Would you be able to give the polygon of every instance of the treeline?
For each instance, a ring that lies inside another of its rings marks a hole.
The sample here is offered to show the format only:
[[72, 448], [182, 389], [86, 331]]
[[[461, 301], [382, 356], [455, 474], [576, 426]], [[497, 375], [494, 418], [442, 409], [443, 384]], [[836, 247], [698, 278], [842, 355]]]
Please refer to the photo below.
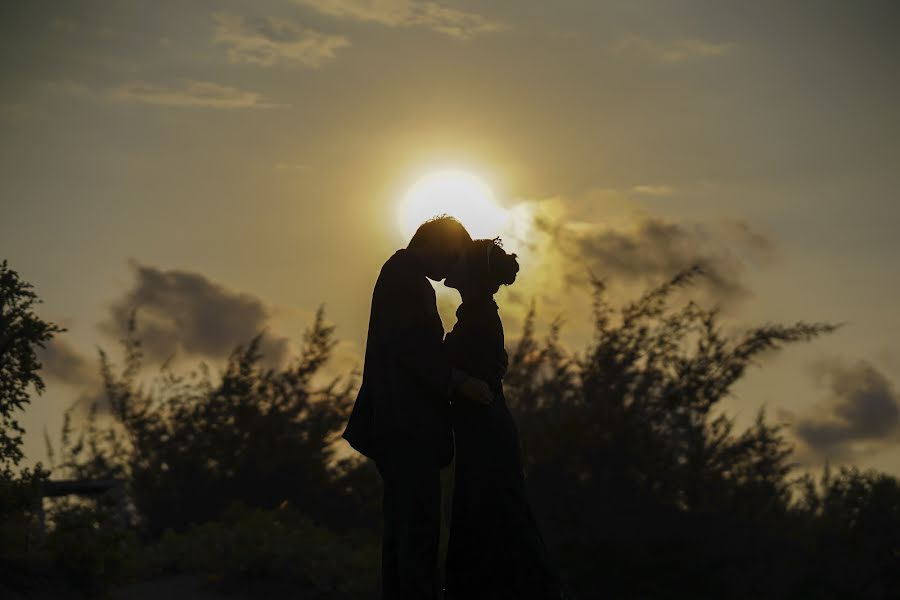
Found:
[[[594, 281], [593, 341], [574, 356], [562, 350], [559, 322], [538, 337], [533, 310], [511, 354], [505, 392], [520, 426], [529, 490], [549, 546], [570, 590], [576, 598], [891, 598], [900, 595], [900, 482], [889, 475], [846, 468], [814, 478], [796, 474], [785, 434], [760, 414], [751, 428], [738, 430], [719, 405], [755, 359], [768, 350], [832, 332], [832, 324], [764, 325], [735, 337], [723, 334], [717, 311], [674, 302], [678, 292], [703, 274], [691, 269], [623, 307], [608, 304], [603, 281]], [[224, 583], [277, 579], [322, 598], [373, 598], [379, 569], [380, 483], [372, 464], [335, 452], [358, 382], [355, 373], [320, 383], [334, 344], [334, 331], [320, 310], [298, 356], [283, 370], [263, 366], [258, 337], [235, 349], [220, 377], [202, 368], [183, 375], [164, 369], [151, 387], [139, 383], [141, 348], [133, 318], [118, 367], [100, 352], [106, 399], [92, 407], [84, 424], [67, 419], [58, 443], [51, 444], [54, 477], [115, 478], [126, 481], [128, 525], [121, 527], [112, 501], [95, 503], [59, 502], [49, 512], [50, 530], [40, 542], [32, 537], [33, 503], [28, 500], [47, 473], [5, 474], [4, 522], [16, 524], [2, 531], [4, 565], [39, 564], [92, 592], [126, 579], [175, 572], [199, 573]]]

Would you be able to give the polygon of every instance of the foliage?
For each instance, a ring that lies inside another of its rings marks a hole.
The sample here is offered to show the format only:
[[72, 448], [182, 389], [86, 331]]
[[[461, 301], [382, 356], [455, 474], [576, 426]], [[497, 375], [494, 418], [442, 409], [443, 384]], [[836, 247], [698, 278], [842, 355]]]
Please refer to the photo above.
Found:
[[800, 481], [803, 491], [801, 505], [807, 520], [806, 526], [808, 546], [804, 548], [810, 563], [818, 567], [806, 577], [804, 594], [811, 597], [835, 596], [861, 598], [885, 598], [895, 596], [900, 587], [900, 480], [873, 470], [863, 471], [855, 467], [841, 467], [837, 475], [832, 475], [827, 466], [818, 484], [807, 476]]
[[44, 390], [44, 383], [38, 372], [41, 366], [36, 356], [36, 347], [42, 347], [55, 333], [65, 331], [56, 325], [43, 321], [33, 311], [34, 305], [39, 302], [32, 285], [21, 280], [17, 272], [8, 267], [4, 259], [0, 264], [0, 479], [9, 480], [13, 478], [13, 469], [22, 458], [21, 448], [23, 431], [16, 418], [16, 412], [22, 410], [29, 402], [29, 387], [40, 393]]
[[251, 509], [238, 503], [229, 507], [218, 521], [195, 526], [180, 534], [167, 531], [158, 542], [147, 550], [144, 562], [146, 575], [184, 572], [204, 575], [209, 581], [228, 588], [246, 581], [275, 580], [291, 583], [305, 593], [304, 597], [331, 598], [363, 597], [375, 587], [377, 581], [379, 549], [377, 538], [370, 533], [360, 532], [338, 534], [315, 524], [303, 514], [288, 507], [271, 511]]
[[39, 535], [36, 511], [41, 486], [50, 474], [39, 465], [34, 469], [24, 469], [14, 478], [0, 479], [0, 581], [12, 577], [12, 573], [4, 573], [28, 557], [28, 552], [39, 543]]
[[78, 477], [126, 477], [132, 501], [145, 531], [152, 539], [166, 529], [180, 530], [214, 519], [234, 500], [255, 508], [272, 509], [286, 502], [318, 521], [339, 530], [375, 520], [369, 500], [362, 504], [358, 484], [375, 481], [371, 466], [348, 460], [336, 461], [334, 442], [350, 407], [355, 377], [337, 378], [317, 388], [312, 381], [328, 360], [334, 344], [332, 326], [326, 324], [321, 308], [298, 357], [282, 371], [261, 366], [259, 348], [261, 334], [233, 351], [219, 382], [213, 383], [204, 367], [183, 377], [165, 370], [157, 388], [146, 392], [134, 382], [140, 368], [140, 341], [134, 338], [135, 323], [133, 314], [124, 344], [125, 365], [121, 375], [115, 375], [106, 354], [101, 352], [102, 373], [110, 412], [101, 416], [99, 404], [92, 406], [85, 430], [73, 441], [67, 423], [63, 433], [61, 469]]
[[137, 568], [135, 557], [137, 549], [137, 539], [133, 531], [123, 528], [111, 511], [87, 505], [73, 503], [54, 513], [54, 523], [39, 554], [70, 586], [92, 597], [104, 593], [114, 584], [134, 573]]
[[594, 281], [594, 341], [583, 355], [566, 355], [559, 343], [559, 323], [555, 323], [543, 345], [533, 338], [533, 311], [511, 360], [507, 396], [520, 424], [530, 488], [546, 531], [576, 588], [584, 594], [594, 585], [598, 561], [609, 574], [608, 584], [618, 597], [656, 596], [674, 588], [689, 594], [757, 597], [770, 593], [771, 574], [784, 567], [764, 551], [769, 545], [785, 542], [780, 535], [795, 526], [791, 509], [790, 449], [779, 428], [768, 424], [761, 412], [751, 428], [737, 433], [732, 420], [716, 408], [758, 355], [783, 344], [810, 339], [836, 328], [829, 324], [763, 325], [734, 338], [722, 334], [716, 309], [704, 309], [692, 302], [680, 308], [671, 307], [670, 296], [702, 274], [697, 269], [684, 272], [624, 307], [614, 308], [606, 302], [604, 282]]
[[39, 463], [32, 469], [17, 469], [23, 457], [21, 446], [24, 432], [18, 421], [18, 413], [30, 402], [29, 391], [44, 392], [44, 383], [39, 373], [40, 366], [35, 349], [44, 347], [54, 334], [65, 330], [43, 320], [34, 313], [34, 306], [40, 302], [31, 285], [20, 278], [17, 272], [8, 267], [6, 260], [0, 263], [0, 581], [14, 581], [22, 570], [21, 563], [38, 541], [38, 532], [36, 510], [39, 500], [40, 487], [50, 474]]

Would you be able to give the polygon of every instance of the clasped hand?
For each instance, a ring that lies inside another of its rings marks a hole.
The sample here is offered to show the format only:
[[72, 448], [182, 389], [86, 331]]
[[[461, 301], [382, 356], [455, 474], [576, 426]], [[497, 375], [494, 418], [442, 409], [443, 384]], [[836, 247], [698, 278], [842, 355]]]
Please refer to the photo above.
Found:
[[462, 397], [473, 402], [485, 405], [490, 405], [494, 399], [490, 387], [482, 380], [468, 375], [457, 387], [456, 392]]

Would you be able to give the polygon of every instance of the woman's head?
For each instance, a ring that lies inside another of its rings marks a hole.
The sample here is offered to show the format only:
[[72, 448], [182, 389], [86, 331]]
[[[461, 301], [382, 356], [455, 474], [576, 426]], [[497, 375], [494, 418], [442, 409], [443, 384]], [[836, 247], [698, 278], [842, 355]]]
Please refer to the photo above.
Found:
[[478, 239], [471, 242], [466, 250], [464, 268], [445, 279], [445, 285], [458, 289], [463, 296], [492, 295], [496, 293], [501, 285], [510, 285], [515, 281], [519, 266], [516, 253], [509, 254], [505, 251], [499, 238], [493, 239]]

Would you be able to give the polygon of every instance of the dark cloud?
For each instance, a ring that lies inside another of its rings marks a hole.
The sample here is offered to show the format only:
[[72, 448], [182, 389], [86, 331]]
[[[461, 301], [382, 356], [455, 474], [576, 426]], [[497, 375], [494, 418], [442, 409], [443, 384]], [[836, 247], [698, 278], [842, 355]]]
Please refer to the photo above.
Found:
[[794, 426], [795, 434], [815, 456], [822, 458], [841, 458], [853, 454], [852, 444], [863, 442], [876, 445], [895, 440], [900, 430], [900, 405], [896, 394], [887, 378], [868, 362], [861, 361], [853, 365], [832, 362], [818, 364], [815, 373], [826, 381], [832, 397], [828, 405], [817, 414], [799, 419]]
[[782, 256], [780, 251], [768, 237], [756, 231], [746, 222], [742, 220], [728, 220], [723, 223], [723, 232], [734, 239], [739, 247], [747, 251], [744, 254], [748, 259], [761, 264], [773, 264], [779, 262]]
[[92, 405], [97, 404], [99, 411], [105, 412], [109, 410], [105, 387], [101, 376], [99, 359], [92, 359], [72, 347], [64, 337], [55, 336], [38, 353], [38, 357], [42, 364], [41, 374], [47, 379], [73, 386], [77, 392], [71, 407], [78, 416], [86, 416]]
[[[131, 310], [136, 310], [138, 334], [145, 356], [162, 362], [178, 352], [188, 355], [218, 359], [227, 357], [237, 344], [245, 343], [268, 326], [271, 310], [256, 296], [230, 290], [198, 273], [178, 270], [164, 270], [132, 261], [131, 265], [137, 279], [132, 288], [112, 304], [110, 318], [100, 326], [105, 332], [118, 336], [124, 335]], [[282, 364], [289, 350], [288, 339], [266, 332], [261, 347], [266, 363], [274, 366]]]
[[641, 218], [632, 229], [605, 228], [553, 221], [543, 217], [536, 218], [536, 228], [552, 237], [554, 245], [568, 261], [567, 276], [570, 283], [580, 284], [589, 282], [589, 273], [629, 283], [656, 284], [694, 265], [700, 266], [705, 274], [702, 283], [715, 300], [729, 302], [742, 299], [750, 293], [742, 282], [746, 256], [771, 255], [774, 251], [773, 244], [763, 235], [754, 231], [745, 223], [731, 223], [722, 226], [673, 222], [654, 217], [647, 216]]
[[99, 379], [97, 363], [90, 360], [72, 347], [65, 339], [58, 336], [47, 342], [44, 348], [39, 350], [38, 357], [42, 364], [42, 375], [67, 384], [78, 385], [94, 383]]
[[101, 381], [91, 386], [83, 388], [81, 392], [76, 396], [74, 401], [68, 407], [72, 412], [74, 417], [83, 418], [87, 417], [92, 410], [96, 409], [97, 413], [101, 415], [107, 415], [111, 414], [111, 408], [107, 394]]

